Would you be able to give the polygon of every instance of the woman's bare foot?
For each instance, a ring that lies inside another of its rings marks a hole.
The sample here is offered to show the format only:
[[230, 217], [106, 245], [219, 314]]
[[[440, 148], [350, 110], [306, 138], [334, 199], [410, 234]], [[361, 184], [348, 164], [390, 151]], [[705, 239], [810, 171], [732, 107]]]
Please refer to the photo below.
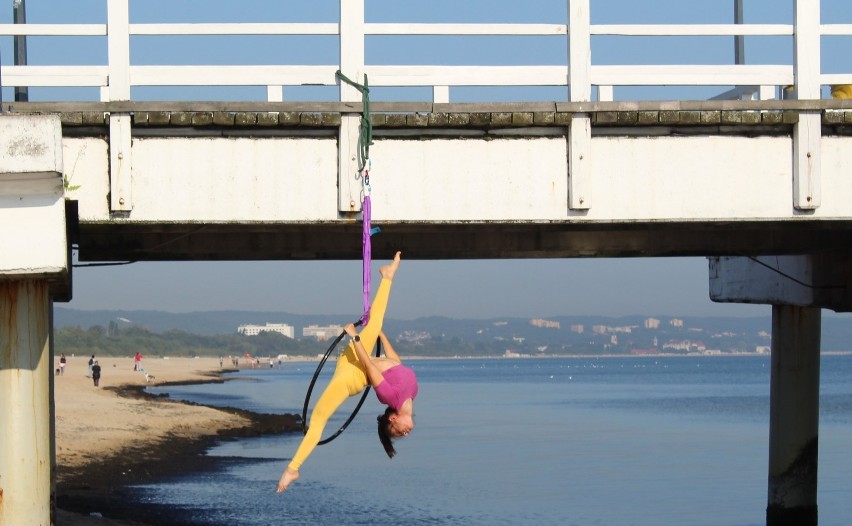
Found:
[[277, 493], [280, 493], [286, 490], [290, 484], [299, 478], [299, 472], [295, 471], [288, 467], [285, 470], [280, 479], [278, 483], [277, 489]]
[[389, 280], [393, 280], [395, 274], [398, 269], [400, 262], [401, 254], [398, 250], [395, 255], [393, 261], [389, 264], [381, 267], [379, 271], [382, 277]]

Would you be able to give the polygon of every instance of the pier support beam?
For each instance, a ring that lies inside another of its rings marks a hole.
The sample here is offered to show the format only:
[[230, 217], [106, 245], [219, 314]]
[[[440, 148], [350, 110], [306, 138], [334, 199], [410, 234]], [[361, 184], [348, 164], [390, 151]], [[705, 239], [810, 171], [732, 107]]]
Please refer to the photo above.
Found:
[[51, 425], [50, 404], [51, 358], [49, 350], [49, 286], [47, 280], [24, 280], [0, 281], [0, 390], [0, 425], [3, 435], [0, 451], [0, 524], [24, 526], [48, 526], [51, 522]]
[[771, 368], [768, 505], [766, 515], [766, 526], [816, 526], [818, 522], [817, 503], [818, 433], [819, 407], [819, 370], [821, 313], [819, 308], [774, 305], [772, 312], [772, 349]]
[[61, 123], [58, 115], [32, 116], [14, 116], [0, 114], [0, 525], [29, 526], [47, 526], [52, 525], [54, 438], [52, 406], [51, 297], [61, 293], [70, 297], [70, 255], [67, 236], [63, 176]]
[[711, 300], [721, 302], [759, 303], [772, 304], [772, 331], [768, 495], [766, 526], [816, 526], [818, 522], [817, 498], [821, 307], [840, 312], [852, 312], [852, 253], [846, 250], [808, 255], [765, 256], [755, 257], [715, 257], [709, 259]]

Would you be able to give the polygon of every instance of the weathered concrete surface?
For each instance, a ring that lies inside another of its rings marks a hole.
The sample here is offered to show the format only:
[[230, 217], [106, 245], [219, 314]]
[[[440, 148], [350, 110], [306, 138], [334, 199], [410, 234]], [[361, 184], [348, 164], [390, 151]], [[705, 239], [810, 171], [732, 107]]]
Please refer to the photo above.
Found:
[[[798, 113], [783, 110], [750, 111], [744, 110], [645, 110], [641, 111], [604, 111], [591, 114], [592, 124], [599, 126], [697, 126], [709, 124], [743, 126], [793, 124], [798, 121]], [[207, 126], [214, 125], [240, 127], [267, 126], [296, 127], [313, 127], [334, 126], [339, 124], [340, 112], [234, 112], [142, 111], [133, 113], [135, 126], [163, 127]], [[376, 128], [471, 127], [542, 126], [567, 125], [570, 121], [572, 112], [487, 112], [385, 113], [375, 114], [373, 123]], [[108, 122], [108, 115], [101, 112], [64, 112], [60, 114], [63, 126], [105, 126]], [[852, 124], [852, 110], [826, 110], [823, 115], [823, 124], [831, 126]]]
[[0, 525], [41, 526], [50, 524], [51, 478], [50, 374], [51, 370], [51, 357], [49, 351], [49, 316], [48, 283], [42, 280], [0, 281], [0, 319], [3, 325], [0, 329], [0, 426], [3, 436], [0, 446]]
[[68, 266], [63, 185], [63, 153], [60, 120], [58, 116], [0, 115], [0, 280], [43, 277], [49, 279], [63, 281], [67, 279]]

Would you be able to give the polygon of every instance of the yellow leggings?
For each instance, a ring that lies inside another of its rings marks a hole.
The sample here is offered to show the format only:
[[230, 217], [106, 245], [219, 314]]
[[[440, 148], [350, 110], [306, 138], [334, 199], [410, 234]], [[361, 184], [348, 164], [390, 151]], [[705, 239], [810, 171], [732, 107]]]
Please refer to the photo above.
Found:
[[[350, 341], [343, 354], [338, 359], [334, 374], [328, 385], [315, 405], [310, 417], [309, 428], [288, 467], [297, 472], [319, 442], [327, 422], [346, 399], [359, 393], [367, 386], [367, 378], [364, 366], [358, 359], [354, 346]], [[369, 321], [360, 333], [361, 343], [369, 355], [372, 351], [381, 331], [389, 297], [392, 281], [383, 278], [372, 302]]]

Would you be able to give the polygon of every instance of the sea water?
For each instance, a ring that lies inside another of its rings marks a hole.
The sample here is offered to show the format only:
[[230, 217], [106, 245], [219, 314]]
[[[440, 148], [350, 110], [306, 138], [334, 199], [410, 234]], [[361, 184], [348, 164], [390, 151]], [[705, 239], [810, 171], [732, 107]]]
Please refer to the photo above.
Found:
[[[216, 469], [133, 488], [141, 502], [178, 511], [195, 525], [336, 524], [523, 524], [649, 526], [671, 525], [756, 526], [766, 524], [770, 357], [573, 358], [408, 361], [419, 377], [420, 393], [415, 404], [416, 430], [395, 444], [399, 455], [388, 460], [375, 435], [375, 417], [383, 409], [372, 394], [351, 426], [333, 442], [318, 447], [301, 469], [301, 477], [283, 494], [275, 494], [276, 482], [299, 443], [300, 433], [226, 442], [208, 451]], [[819, 464], [819, 514], [821, 526], [847, 526], [852, 520], [852, 356], [822, 356]], [[241, 371], [226, 383], [163, 388], [174, 398], [264, 412], [301, 413], [307, 385], [317, 364], [285, 362], [280, 368]], [[355, 405], [352, 400], [339, 411], [324, 436], [337, 429]]]

